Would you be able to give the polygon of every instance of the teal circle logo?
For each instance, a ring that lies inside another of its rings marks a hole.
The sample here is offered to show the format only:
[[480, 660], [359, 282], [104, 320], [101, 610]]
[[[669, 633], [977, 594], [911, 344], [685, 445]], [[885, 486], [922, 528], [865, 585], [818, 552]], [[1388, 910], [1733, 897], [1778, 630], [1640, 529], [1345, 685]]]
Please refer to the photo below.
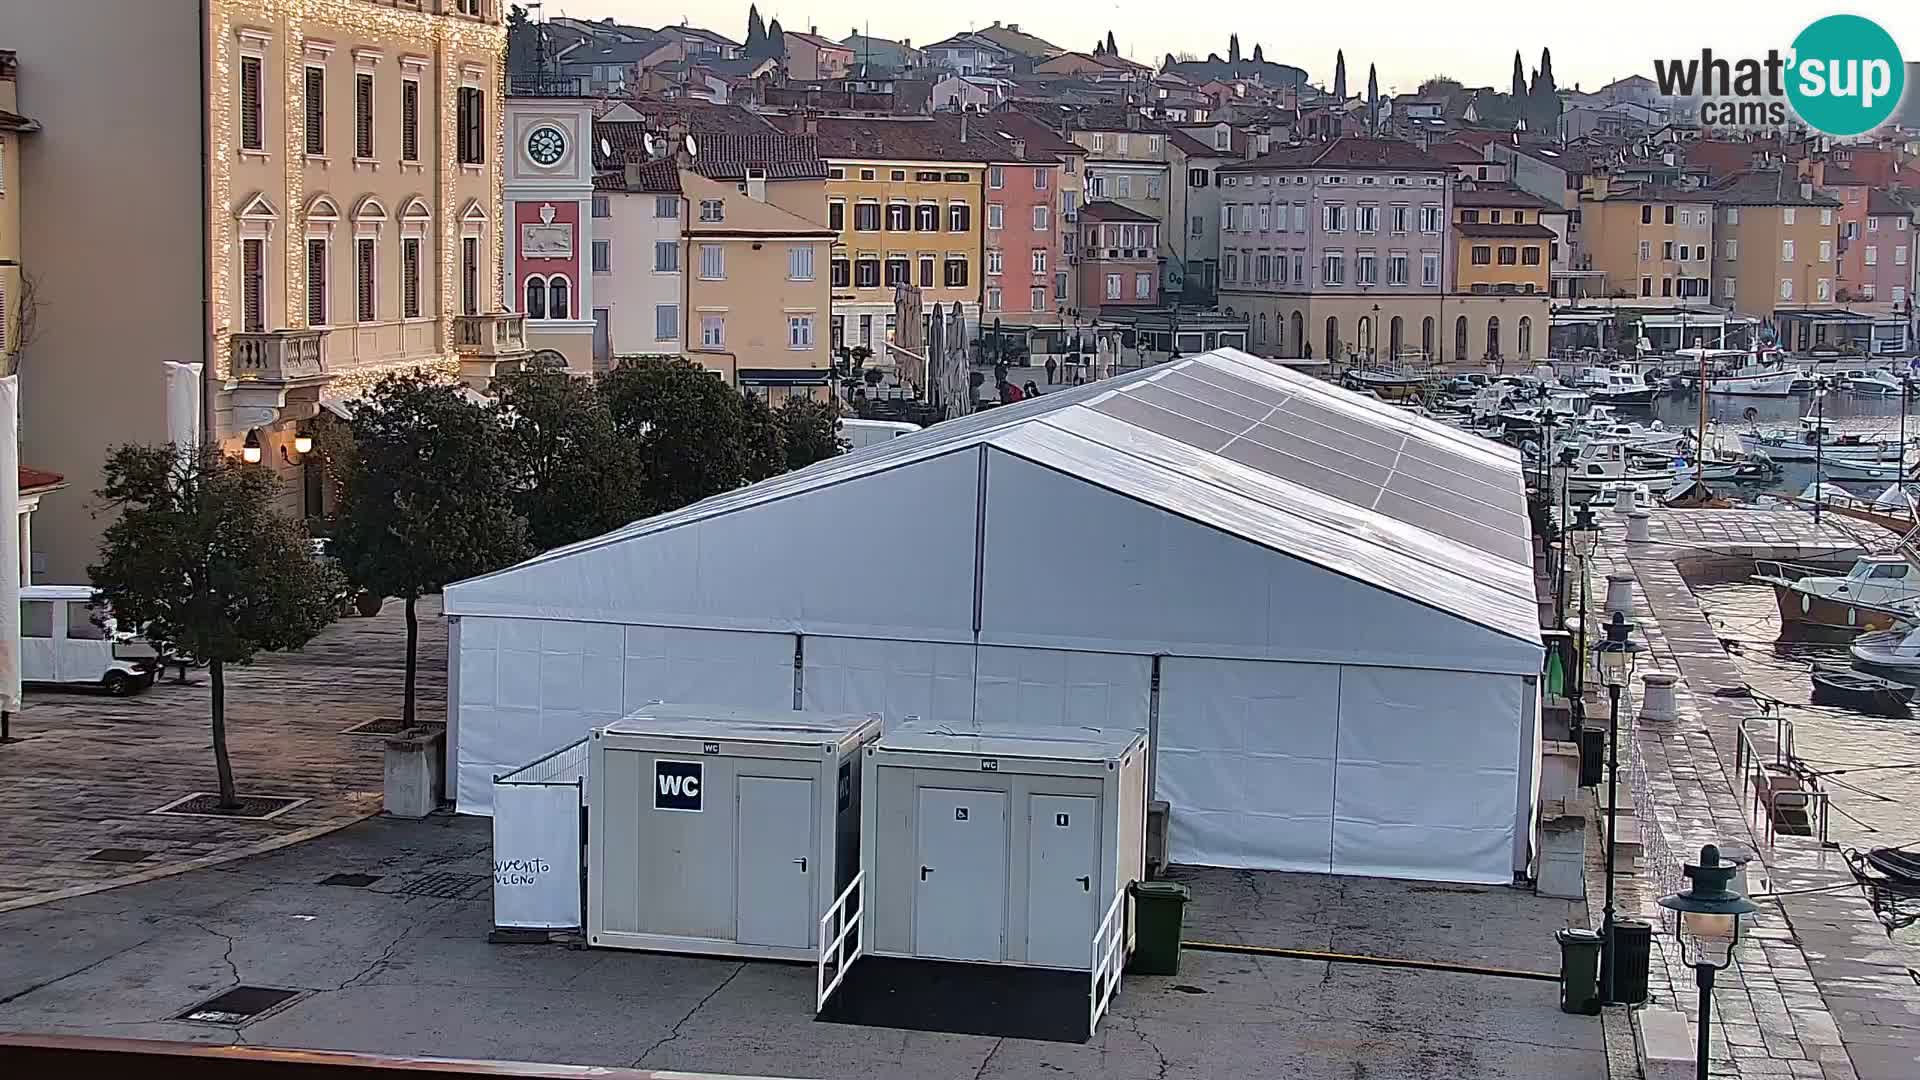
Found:
[[1794, 110], [1807, 125], [1824, 134], [1843, 137], [1864, 134], [1886, 123], [1898, 106], [1905, 90], [1905, 63], [1893, 38], [1875, 21], [1856, 15], [1832, 15], [1810, 24], [1793, 42], [1793, 59], [1787, 75], [1787, 95]]

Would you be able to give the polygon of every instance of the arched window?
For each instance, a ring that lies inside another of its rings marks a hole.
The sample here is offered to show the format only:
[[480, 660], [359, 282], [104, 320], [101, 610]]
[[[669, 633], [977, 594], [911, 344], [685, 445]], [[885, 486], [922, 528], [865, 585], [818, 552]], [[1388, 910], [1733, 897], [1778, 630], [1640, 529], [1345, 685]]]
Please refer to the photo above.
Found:
[[1500, 345], [1500, 324], [1497, 316], [1490, 316], [1487, 323], [1487, 359], [1499, 360], [1502, 355]]
[[1293, 355], [1298, 355], [1303, 352], [1306, 344], [1304, 336], [1304, 321], [1302, 313], [1297, 310], [1291, 313], [1289, 339], [1286, 344], [1290, 348]]
[[1340, 354], [1340, 342], [1337, 316], [1329, 316], [1326, 321], [1325, 328], [1325, 359], [1330, 361], [1338, 359]]
[[1521, 360], [1531, 360], [1531, 322], [1530, 317], [1522, 316], [1518, 324], [1518, 352]]
[[1434, 358], [1436, 326], [1434, 318], [1430, 316], [1423, 319], [1422, 336], [1422, 352], [1425, 359], [1430, 360]]
[[1262, 344], [1267, 343], [1269, 332], [1269, 317], [1268, 313], [1262, 312], [1258, 318], [1258, 327], [1256, 333], [1256, 341]]
[[1388, 355], [1397, 360], [1402, 350], [1403, 342], [1403, 319], [1399, 316], [1393, 316], [1390, 322], [1389, 349]]
[[528, 319], [545, 319], [547, 310], [547, 289], [545, 279], [538, 276], [530, 276], [525, 283], [525, 314]]
[[548, 319], [570, 319], [569, 279], [563, 275], [554, 275], [548, 279]]
[[1463, 363], [1470, 361], [1468, 343], [1468, 321], [1465, 315], [1457, 317], [1454, 335], [1454, 361]]

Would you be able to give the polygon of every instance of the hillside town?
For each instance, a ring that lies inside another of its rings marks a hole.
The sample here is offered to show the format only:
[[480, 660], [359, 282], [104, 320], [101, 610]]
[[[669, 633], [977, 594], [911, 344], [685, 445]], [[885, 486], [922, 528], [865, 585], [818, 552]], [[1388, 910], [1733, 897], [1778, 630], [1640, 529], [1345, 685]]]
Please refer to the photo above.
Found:
[[[886, 10], [842, 31], [763, 4], [711, 5], [657, 26], [521, 0], [0, 0], [0, 502], [15, 501], [0, 574], [0, 1076], [483, 1077], [1207, 1080], [1217, 1077], [1911, 1080], [1920, 1055], [1920, 433], [1907, 430], [1920, 375], [1920, 73], [1877, 22], [1848, 14], [1766, 31], [1835, 75], [1760, 98], [1701, 60], [1631, 59], [1604, 82], [1555, 75], [1590, 43], [1548, 11], [1404, 81], [1362, 36], [1314, 51], [1228, 25], [1229, 12], [1165, 13], [1165, 40], [1054, 13], [955, 15], [925, 40]], [[1177, 19], [1219, 26], [1216, 52], [1170, 47]]]

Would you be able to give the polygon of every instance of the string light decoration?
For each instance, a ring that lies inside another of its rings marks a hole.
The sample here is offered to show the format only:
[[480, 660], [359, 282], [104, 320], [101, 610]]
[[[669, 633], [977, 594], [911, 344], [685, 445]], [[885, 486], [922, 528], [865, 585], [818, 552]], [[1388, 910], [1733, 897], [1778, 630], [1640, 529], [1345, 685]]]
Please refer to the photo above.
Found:
[[[497, 216], [503, 194], [505, 57], [506, 27], [496, 19], [403, 8], [375, 0], [213, 0], [208, 13], [214, 48], [210, 59], [210, 168], [208, 199], [213, 379], [230, 381], [235, 241], [234, 163], [238, 136], [238, 31], [242, 28], [270, 31], [282, 58], [284, 89], [271, 107], [284, 118], [283, 174], [284, 324], [292, 328], [307, 327], [305, 244], [307, 222], [305, 134], [305, 57], [308, 38], [341, 41], [393, 40], [433, 57], [442, 74], [433, 123], [421, 128], [439, 132], [440, 174], [437, 190], [441, 223], [439, 337], [441, 353], [428, 359], [345, 373], [333, 378], [329, 390], [364, 389], [395, 370], [424, 369], [451, 377], [458, 374], [458, 360], [451, 348], [453, 318], [457, 310], [458, 204], [468, 175], [457, 162], [457, 107], [462, 68], [477, 67], [487, 74], [494, 152], [484, 166], [477, 196], [491, 198]], [[500, 266], [501, 242], [497, 225], [486, 248], [492, 267]], [[487, 295], [499, 308], [500, 274], [494, 272]]]

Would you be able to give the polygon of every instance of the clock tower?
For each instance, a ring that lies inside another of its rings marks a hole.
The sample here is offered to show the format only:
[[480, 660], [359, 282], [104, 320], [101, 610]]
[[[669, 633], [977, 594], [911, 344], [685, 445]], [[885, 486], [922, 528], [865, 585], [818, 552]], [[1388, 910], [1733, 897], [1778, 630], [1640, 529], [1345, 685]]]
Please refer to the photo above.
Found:
[[570, 97], [510, 96], [505, 103], [506, 149], [504, 187], [506, 302], [509, 309], [525, 314], [528, 345], [537, 355], [549, 349], [564, 359], [569, 370], [582, 373], [593, 370], [596, 310], [587, 252], [591, 251], [594, 160], [592, 142], [593, 100]]

